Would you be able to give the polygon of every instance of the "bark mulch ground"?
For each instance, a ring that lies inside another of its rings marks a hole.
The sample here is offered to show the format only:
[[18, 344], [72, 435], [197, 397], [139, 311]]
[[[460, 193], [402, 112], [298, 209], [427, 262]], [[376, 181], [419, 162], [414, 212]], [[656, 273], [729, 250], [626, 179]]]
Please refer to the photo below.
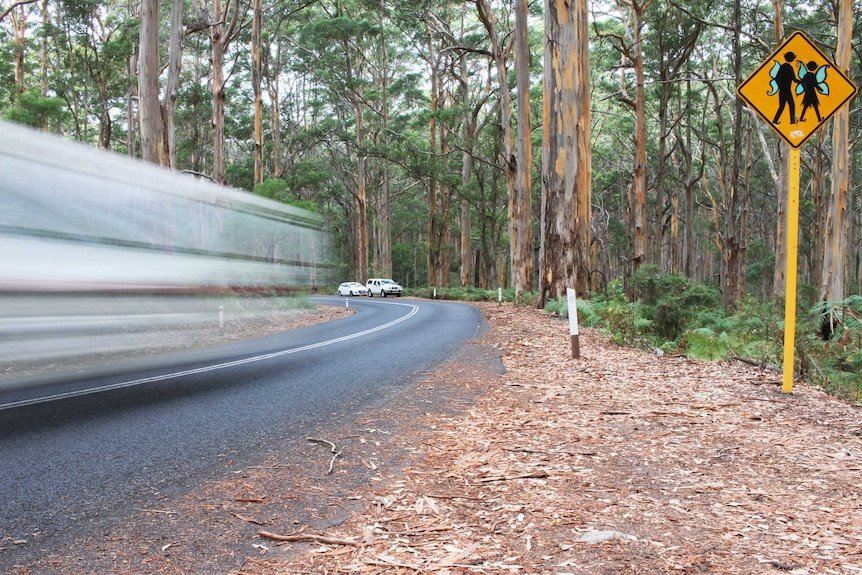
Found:
[[502, 352], [506, 373], [474, 372], [469, 365], [448, 364], [433, 374], [428, 385], [464, 385], [475, 391], [475, 402], [461, 414], [429, 413], [412, 434], [392, 439], [409, 448], [413, 459], [403, 471], [387, 475], [379, 488], [363, 489], [353, 495], [367, 503], [363, 510], [324, 534], [280, 525], [261, 529], [260, 544], [271, 550], [280, 544], [269, 535], [321, 535], [337, 538], [284, 543], [299, 553], [292, 558], [248, 557], [243, 573], [553, 573], [557, 574], [684, 573], [741, 574], [763, 573], [824, 574], [862, 573], [862, 416], [860, 409], [800, 383], [792, 394], [783, 394], [773, 372], [765, 373], [738, 363], [696, 361], [610, 345], [606, 338], [588, 329], [581, 337], [581, 360], [571, 360], [567, 323], [539, 311], [494, 304], [482, 304], [492, 330], [481, 343]]
[[862, 574], [862, 413], [859, 408], [798, 382], [792, 395], [783, 393], [775, 375], [741, 363], [703, 362], [612, 345], [597, 331], [580, 332], [581, 360], [571, 360], [567, 322], [536, 310], [492, 303], [479, 304], [488, 321], [489, 331], [435, 371], [418, 375], [416, 387], [337, 427], [322, 425], [318, 436], [292, 439], [306, 456], [301, 463], [277, 453], [257, 467], [228, 471], [224, 480], [180, 501], [165, 503], [168, 514], [147, 514], [100, 541], [82, 542], [66, 556], [18, 573], [114, 573], [349, 574], [663, 574]]

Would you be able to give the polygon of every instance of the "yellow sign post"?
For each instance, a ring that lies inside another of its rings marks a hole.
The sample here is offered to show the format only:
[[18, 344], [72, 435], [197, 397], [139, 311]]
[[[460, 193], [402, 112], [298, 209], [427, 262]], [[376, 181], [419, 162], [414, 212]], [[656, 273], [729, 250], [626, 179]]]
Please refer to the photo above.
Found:
[[794, 32], [737, 88], [737, 94], [791, 146], [788, 186], [787, 243], [783, 391], [790, 393], [793, 389], [798, 243], [798, 220], [800, 165], [800, 146], [857, 93], [857, 87], [811, 41], [803, 32]]

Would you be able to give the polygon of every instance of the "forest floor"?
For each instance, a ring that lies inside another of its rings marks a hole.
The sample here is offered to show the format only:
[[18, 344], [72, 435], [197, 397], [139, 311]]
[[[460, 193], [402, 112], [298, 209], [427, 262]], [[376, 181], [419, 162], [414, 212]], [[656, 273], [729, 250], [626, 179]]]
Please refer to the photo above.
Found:
[[[225, 477], [178, 501], [166, 501], [164, 511], [147, 510], [123, 528], [94, 540], [70, 544], [68, 552], [20, 569], [17, 573], [222, 573], [254, 575], [359, 573], [366, 574], [726, 574], [787, 573], [798, 575], [862, 573], [862, 409], [798, 381], [792, 394], [782, 393], [779, 375], [737, 362], [705, 362], [613, 345], [596, 330], [581, 330], [579, 360], [572, 360], [567, 322], [541, 311], [506, 304], [482, 303], [489, 330], [435, 370], [421, 374], [415, 387], [339, 427], [322, 426], [318, 436], [297, 438], [308, 458], [300, 465], [275, 452], [265, 464], [225, 472]], [[287, 512], [289, 506], [305, 509], [311, 519]]]

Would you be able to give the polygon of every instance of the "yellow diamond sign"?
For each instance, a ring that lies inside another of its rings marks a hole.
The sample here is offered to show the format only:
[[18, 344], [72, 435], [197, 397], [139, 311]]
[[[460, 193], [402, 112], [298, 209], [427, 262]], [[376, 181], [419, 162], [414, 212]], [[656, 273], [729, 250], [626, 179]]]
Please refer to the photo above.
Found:
[[839, 109], [857, 94], [857, 88], [848, 77], [829, 60], [811, 41], [803, 32], [795, 32], [782, 43], [737, 89], [737, 94], [793, 148], [798, 148]]

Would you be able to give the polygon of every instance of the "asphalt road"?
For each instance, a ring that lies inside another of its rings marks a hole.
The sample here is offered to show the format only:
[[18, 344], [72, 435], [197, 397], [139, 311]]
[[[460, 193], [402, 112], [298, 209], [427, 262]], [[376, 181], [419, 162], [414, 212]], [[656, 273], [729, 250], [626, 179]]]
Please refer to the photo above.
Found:
[[[93, 374], [54, 385], [0, 392], [0, 550], [0, 566], [6, 553], [15, 554], [15, 540], [27, 541], [28, 553], [37, 553], [32, 540], [50, 548], [52, 540], [84, 526], [98, 529], [102, 522], [119, 520], [124, 514], [172, 496], [181, 496], [223, 470], [226, 456], [241, 464], [262, 456], [269, 441], [290, 434], [303, 434], [322, 421], [344, 417], [373, 405], [393, 390], [412, 383], [418, 372], [440, 364], [453, 351], [482, 330], [481, 314], [472, 306], [417, 300], [351, 298], [350, 305], [359, 312], [338, 320], [269, 337], [134, 364], [136, 372]], [[344, 305], [344, 298], [315, 298], [321, 303]]]

